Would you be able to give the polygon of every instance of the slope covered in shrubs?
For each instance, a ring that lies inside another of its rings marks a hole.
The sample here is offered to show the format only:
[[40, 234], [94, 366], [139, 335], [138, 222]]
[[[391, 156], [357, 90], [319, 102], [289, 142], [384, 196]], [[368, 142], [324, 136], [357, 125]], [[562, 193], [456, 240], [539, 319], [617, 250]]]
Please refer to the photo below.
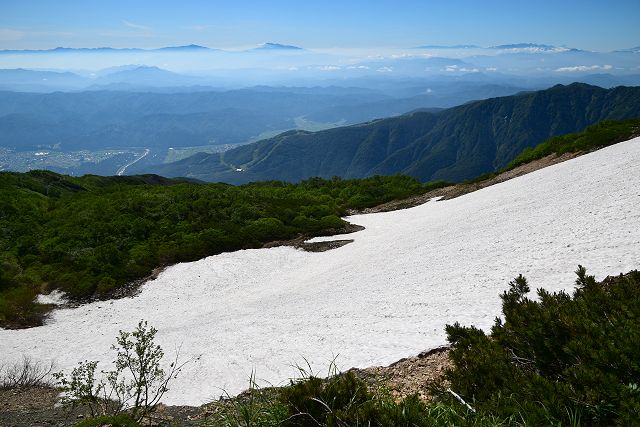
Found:
[[194, 260], [226, 251], [259, 247], [269, 241], [290, 239], [300, 234], [313, 235], [343, 230], [347, 224], [340, 218], [348, 208], [361, 208], [425, 192], [429, 188], [409, 177], [376, 177], [359, 180], [334, 180], [311, 179], [295, 185], [278, 182], [255, 183], [237, 187], [224, 184], [203, 184], [168, 179], [156, 176], [124, 177], [87, 176], [75, 178], [42, 171], [26, 173], [0, 173], [0, 326], [21, 326], [38, 324], [47, 308], [33, 303], [34, 297], [41, 292], [59, 288], [76, 301], [98, 295], [108, 296], [126, 284], [149, 275], [157, 267], [174, 263]]
[[532, 148], [527, 148], [511, 162], [504, 170], [510, 170], [520, 165], [525, 164], [552, 154], [560, 155], [565, 153], [581, 152], [585, 152], [600, 148], [630, 139], [636, 136], [640, 135], [640, 119], [633, 119], [622, 121], [604, 121], [592, 126], [588, 127], [585, 131], [553, 137], [538, 145]]
[[609, 278], [599, 283], [580, 266], [577, 272], [576, 289], [572, 296], [563, 292], [551, 294], [539, 288], [536, 300], [527, 297], [530, 288], [522, 275], [513, 281], [509, 290], [501, 296], [503, 317], [497, 320], [489, 335], [478, 329], [455, 324], [447, 327], [448, 339], [454, 345], [450, 355], [456, 367], [449, 375], [452, 387], [480, 411], [503, 417], [519, 413], [530, 425], [569, 424], [579, 418], [585, 425], [634, 425], [640, 417], [640, 366], [638, 355], [640, 346], [640, 273], [635, 271], [623, 276]]

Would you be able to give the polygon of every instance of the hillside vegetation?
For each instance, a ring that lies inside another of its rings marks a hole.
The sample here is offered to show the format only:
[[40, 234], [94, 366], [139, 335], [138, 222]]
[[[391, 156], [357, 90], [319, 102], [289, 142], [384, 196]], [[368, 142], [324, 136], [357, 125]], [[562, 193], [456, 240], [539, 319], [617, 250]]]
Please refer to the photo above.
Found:
[[219, 181], [237, 184], [253, 181], [274, 179], [295, 182], [314, 176], [326, 178], [337, 176], [344, 178], [358, 178], [376, 175], [406, 174], [424, 182], [434, 180], [461, 181], [504, 168], [525, 149], [534, 147], [551, 137], [579, 131], [602, 120], [620, 120], [640, 117], [640, 87], [619, 87], [609, 90], [584, 84], [575, 83], [567, 86], [558, 85], [546, 90], [472, 102], [438, 112], [419, 111], [397, 117], [317, 132], [294, 131], [218, 154], [199, 154], [177, 162], [139, 171], [152, 171], [164, 176], [187, 176], [210, 181]]
[[[190, 261], [227, 251], [260, 247], [268, 242], [344, 231], [347, 224], [340, 218], [350, 209], [360, 209], [421, 194], [446, 185], [443, 181], [423, 184], [412, 178], [400, 176], [347, 180], [313, 178], [294, 185], [276, 181], [235, 186], [224, 184], [208, 184], [163, 178], [155, 175], [120, 177], [87, 176], [75, 178], [44, 171], [33, 171], [26, 174], [0, 172], [0, 325], [6, 327], [22, 327], [38, 325], [51, 307], [33, 302], [37, 294], [59, 288], [76, 302], [97, 297], [106, 298], [121, 294], [125, 285], [149, 276], [155, 268], [179, 262]], [[622, 122], [607, 122], [588, 128], [585, 132], [552, 139], [518, 157], [522, 163], [554, 151], [589, 150], [623, 140], [639, 133], [640, 119]]]
[[581, 132], [553, 137], [534, 147], [526, 149], [505, 167], [497, 172], [486, 173], [464, 182], [467, 183], [479, 183], [521, 166], [552, 155], [559, 156], [566, 153], [584, 153], [631, 139], [640, 135], [640, 119], [630, 119], [622, 121], [604, 121], [589, 127]]
[[552, 154], [559, 155], [570, 152], [585, 152], [603, 147], [627, 140], [640, 135], [640, 119], [632, 119], [624, 121], [605, 121], [589, 127], [583, 132], [569, 134], [551, 138], [543, 143], [533, 148], [527, 148], [508, 165], [504, 170], [510, 170], [520, 165], [525, 164]]
[[87, 176], [75, 178], [42, 171], [24, 173], [0, 173], [0, 326], [18, 326], [38, 325], [47, 307], [32, 303], [36, 294], [59, 288], [75, 301], [97, 296], [110, 296], [125, 284], [148, 276], [157, 267], [201, 258], [226, 251], [260, 247], [267, 242], [290, 239], [302, 234], [311, 236], [344, 230], [347, 223], [340, 218], [348, 208], [361, 208], [425, 192], [429, 188], [409, 177], [376, 177], [363, 180], [333, 180], [311, 179], [295, 185], [278, 182], [256, 183], [238, 187], [222, 184], [203, 184], [167, 179], [156, 176], [120, 177]]

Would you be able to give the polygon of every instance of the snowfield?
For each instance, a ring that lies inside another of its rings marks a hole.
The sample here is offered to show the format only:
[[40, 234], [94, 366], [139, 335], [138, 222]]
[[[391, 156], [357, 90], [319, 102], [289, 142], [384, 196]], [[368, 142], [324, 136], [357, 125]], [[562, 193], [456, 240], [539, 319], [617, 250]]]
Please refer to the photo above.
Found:
[[157, 278], [145, 284], [139, 296], [55, 311], [45, 326], [19, 331], [0, 329], [0, 364], [18, 360], [25, 354], [42, 361], [55, 360], [59, 369], [69, 370], [82, 360], [100, 360], [99, 368], [106, 369], [115, 354], [109, 349], [119, 330], [132, 330], [140, 319], [145, 319], [159, 330], [158, 339], [169, 359], [179, 346], [182, 360], [192, 359], [163, 399], [167, 404], [200, 404], [226, 393], [234, 394], [246, 388], [253, 369], [258, 379], [277, 385], [285, 383], [307, 359], [317, 372], [323, 375], [335, 356], [340, 369], [386, 364], [446, 343], [444, 326], [455, 321], [488, 329], [500, 311], [499, 294], [508, 287], [509, 280], [521, 273], [529, 279], [532, 289], [572, 290], [578, 263], [598, 278], [640, 268], [640, 137], [602, 150], [452, 200], [439, 201], [400, 211], [349, 217], [349, 221], [367, 227], [362, 232], [336, 237], [356, 240], [341, 248], [321, 253], [308, 253], [288, 247], [232, 252], [170, 267]]

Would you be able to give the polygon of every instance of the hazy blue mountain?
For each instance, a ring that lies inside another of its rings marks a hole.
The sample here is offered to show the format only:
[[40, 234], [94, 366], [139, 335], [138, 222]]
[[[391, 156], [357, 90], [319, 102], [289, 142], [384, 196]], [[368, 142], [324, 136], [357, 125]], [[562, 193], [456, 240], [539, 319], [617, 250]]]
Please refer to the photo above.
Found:
[[636, 46], [636, 47], [625, 49], [616, 50], [615, 52], [619, 52], [636, 53], [640, 53], [640, 46]]
[[131, 48], [96, 47], [94, 48], [80, 48], [58, 47], [50, 49], [34, 49], [12, 50], [0, 50], [0, 54], [17, 54], [26, 53], [30, 54], [37, 53], [68, 53], [79, 52], [77, 53], [100, 52], [108, 53], [111, 52], [137, 52], [172, 51], [196, 51], [213, 50], [206, 47], [193, 44], [183, 46], [170, 46], [153, 49]]
[[202, 51], [208, 51], [213, 50], [213, 49], [199, 45], [193, 44], [189, 44], [191, 45], [180, 46], [176, 46], [164, 47], [156, 49], [153, 50], [156, 51], [183, 51], [187, 52]]
[[0, 90], [37, 91], [66, 90], [76, 90], [87, 86], [90, 82], [90, 80], [79, 75], [69, 72], [40, 71], [23, 69], [0, 69]]
[[[171, 147], [234, 144], [241, 143], [266, 132], [276, 132], [303, 126], [336, 126], [334, 124], [348, 124], [397, 115], [421, 108], [448, 107], [472, 100], [519, 92], [521, 87], [466, 82], [457, 84], [432, 84], [414, 87], [407, 91], [419, 95], [395, 98], [375, 90], [352, 87], [258, 87], [228, 91], [199, 90], [172, 92], [145, 92], [106, 90], [79, 92], [32, 93], [0, 92], [0, 147], [23, 151], [56, 146], [63, 151], [85, 149], [92, 150], [119, 147], [143, 147], [161, 150]], [[150, 67], [140, 67], [132, 69], [128, 68], [98, 77], [95, 82], [113, 82], [109, 87], [116, 89], [124, 83], [144, 85], [149, 75], [171, 78], [176, 77], [171, 73]]]
[[374, 175], [407, 174], [424, 181], [439, 179], [456, 181], [470, 178], [503, 167], [525, 148], [534, 146], [551, 136], [578, 131], [601, 120], [640, 117], [640, 88], [620, 87], [609, 90], [584, 84], [573, 84], [568, 86], [559, 85], [546, 90], [474, 102], [439, 112], [417, 112], [393, 118], [317, 132], [292, 131], [220, 154], [200, 154], [178, 162], [144, 170], [166, 176], [187, 176], [205, 180], [238, 183], [260, 180], [274, 180], [296, 181], [313, 176], [353, 178]]
[[94, 86], [107, 85], [115, 83], [124, 83], [142, 87], [147, 86], [172, 86], [195, 85], [199, 83], [207, 83], [207, 80], [198, 77], [188, 76], [162, 69], [157, 67], [141, 66], [114, 72], [98, 77], [93, 83]]
[[280, 50], [293, 51], [301, 51], [305, 49], [297, 46], [275, 43], [267, 42], [256, 48], [251, 50], [258, 51]]

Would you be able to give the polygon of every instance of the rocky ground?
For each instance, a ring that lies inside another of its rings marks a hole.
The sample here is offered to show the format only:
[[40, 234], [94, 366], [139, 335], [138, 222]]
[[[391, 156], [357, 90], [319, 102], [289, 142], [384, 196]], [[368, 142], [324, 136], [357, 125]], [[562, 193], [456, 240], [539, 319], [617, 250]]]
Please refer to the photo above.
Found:
[[445, 376], [445, 371], [453, 366], [448, 357], [449, 350], [446, 346], [423, 352], [416, 356], [402, 359], [386, 367], [371, 367], [363, 369], [353, 369], [354, 373], [368, 383], [372, 391], [379, 390], [389, 392], [395, 400], [399, 401], [411, 395], [416, 394], [424, 401], [431, 401], [433, 397], [432, 387], [446, 385]]

